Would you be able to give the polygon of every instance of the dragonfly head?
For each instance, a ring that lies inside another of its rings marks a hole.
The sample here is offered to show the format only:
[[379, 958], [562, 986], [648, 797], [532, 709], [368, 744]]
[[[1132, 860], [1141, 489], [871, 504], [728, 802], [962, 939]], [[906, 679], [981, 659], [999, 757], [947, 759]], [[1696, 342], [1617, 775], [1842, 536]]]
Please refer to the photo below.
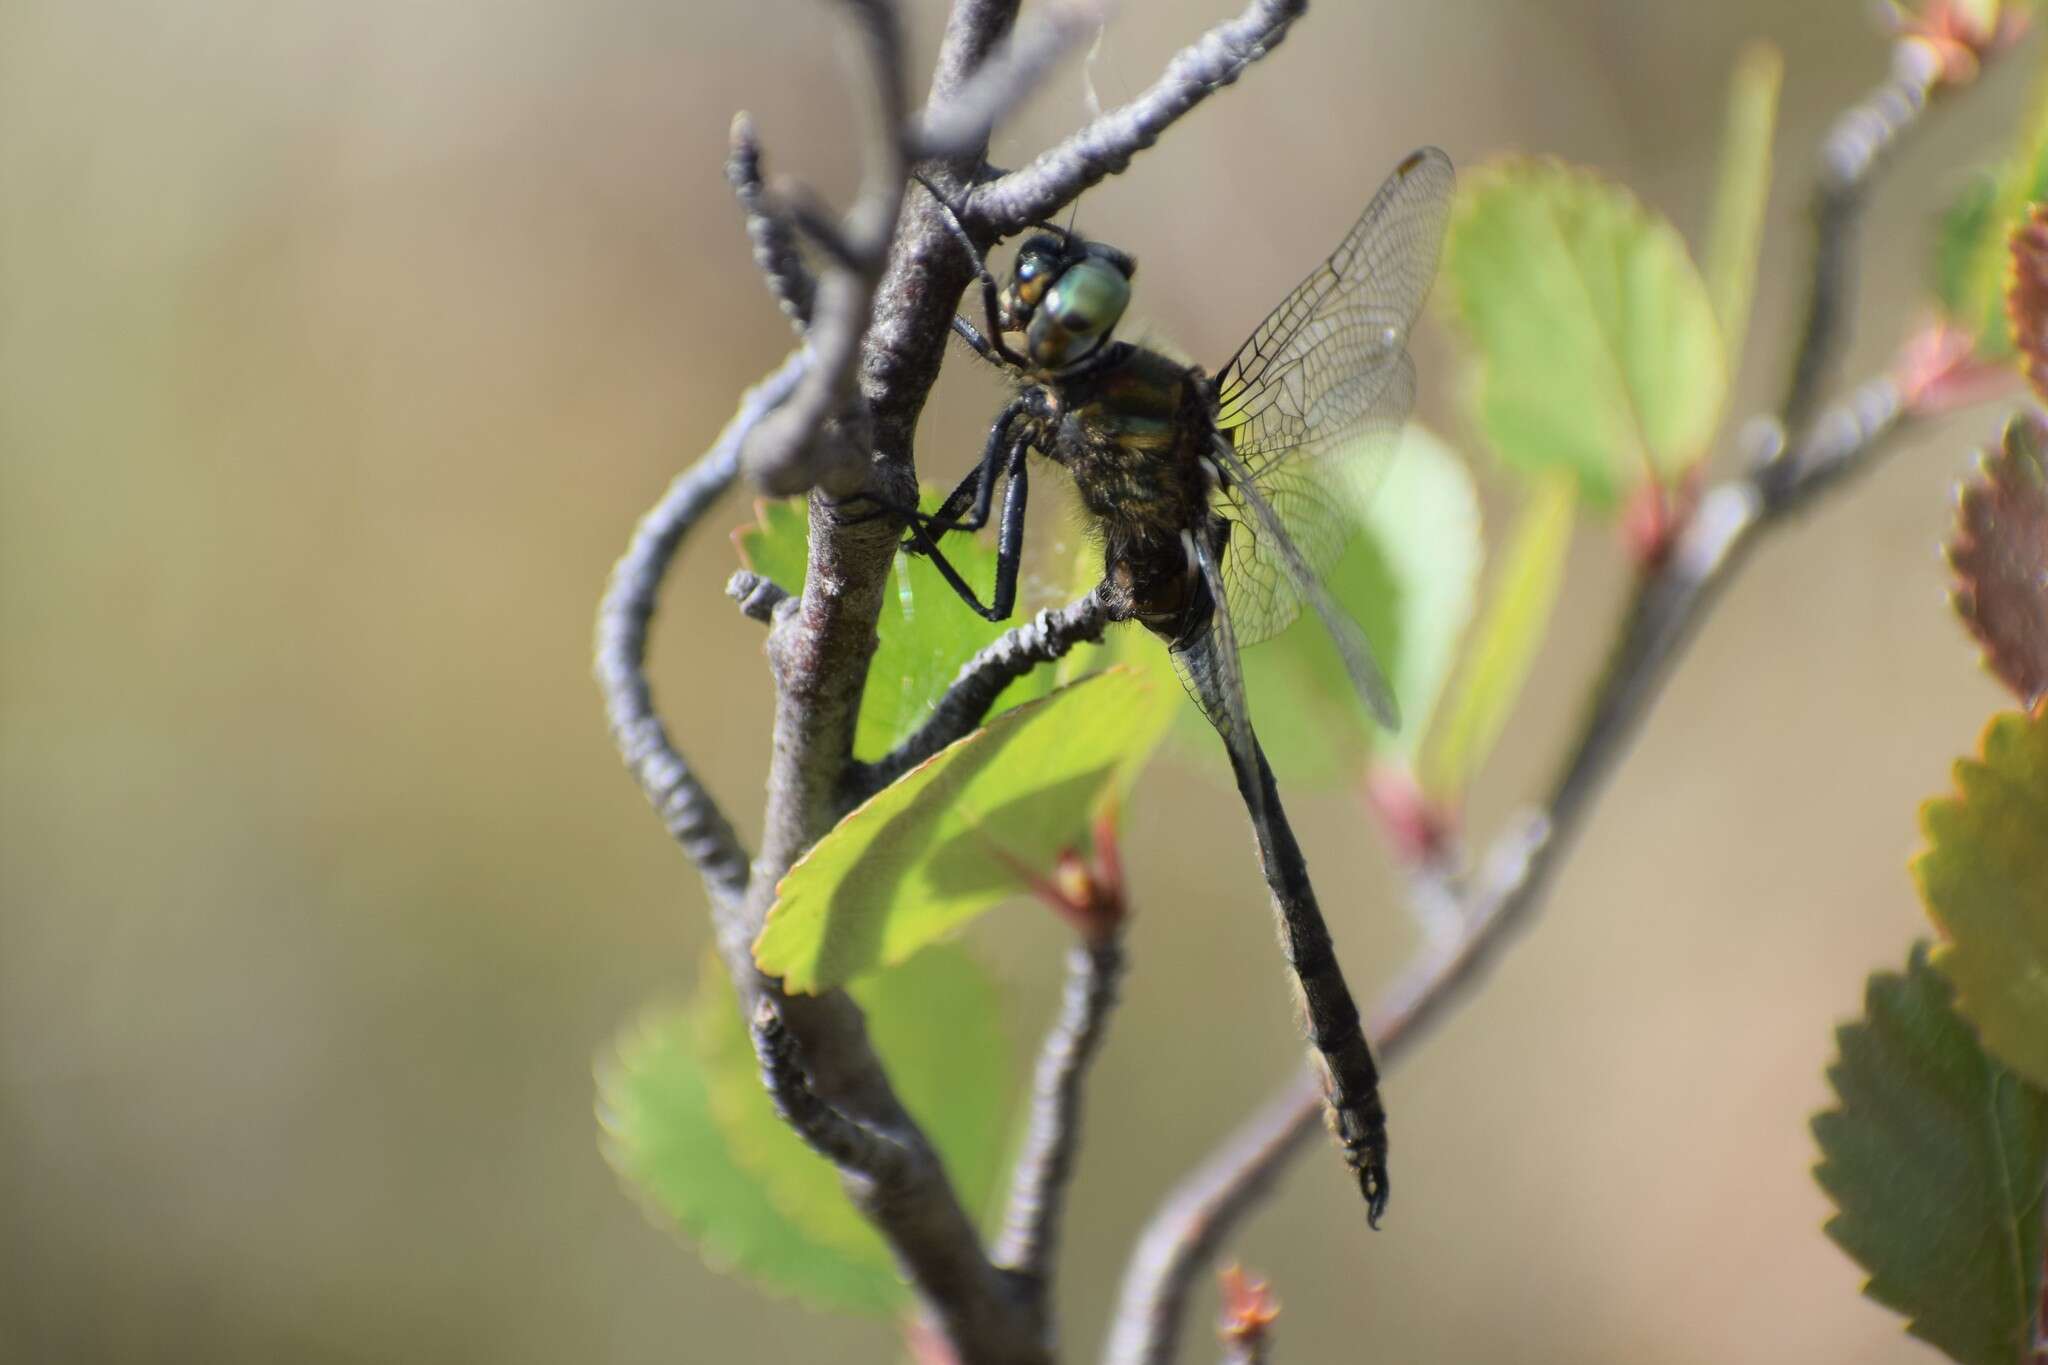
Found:
[[1024, 332], [1028, 357], [1045, 371], [1059, 371], [1086, 359], [1105, 343], [1128, 305], [1135, 263], [1130, 256], [1114, 248], [1069, 234], [1040, 233], [1027, 239], [1019, 250], [1010, 284], [1002, 296], [1002, 321], [1007, 329]]

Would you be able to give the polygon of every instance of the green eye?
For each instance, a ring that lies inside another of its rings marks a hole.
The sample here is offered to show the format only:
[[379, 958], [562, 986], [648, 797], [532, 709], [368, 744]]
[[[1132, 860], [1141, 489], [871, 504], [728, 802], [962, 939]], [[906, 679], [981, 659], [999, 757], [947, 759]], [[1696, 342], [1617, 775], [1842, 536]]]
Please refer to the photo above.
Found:
[[1104, 332], [1116, 324], [1128, 303], [1130, 292], [1129, 280], [1104, 261], [1085, 260], [1069, 268], [1046, 295], [1043, 308], [1057, 323], [1061, 330], [1078, 337]]

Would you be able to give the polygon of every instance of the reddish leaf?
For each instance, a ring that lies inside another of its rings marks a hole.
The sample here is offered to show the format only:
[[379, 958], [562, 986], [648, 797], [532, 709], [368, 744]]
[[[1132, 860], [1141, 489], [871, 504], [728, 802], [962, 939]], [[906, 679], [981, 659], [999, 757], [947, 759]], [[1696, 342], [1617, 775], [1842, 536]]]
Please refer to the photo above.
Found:
[[2011, 238], [2012, 275], [2006, 301], [2014, 339], [2029, 381], [2037, 396], [2048, 402], [2048, 205], [2037, 205]]
[[2003, 396], [2014, 385], [2015, 373], [2006, 360], [1992, 360], [1981, 355], [1976, 338], [1966, 329], [1937, 320], [1914, 333], [1905, 344], [1893, 371], [1907, 412], [1920, 416], [1933, 416]]
[[2006, 428], [2002, 449], [1985, 455], [1977, 475], [1960, 492], [1958, 526], [1947, 551], [1958, 580], [1954, 597], [1955, 609], [1983, 646], [1986, 666], [2029, 704], [2048, 691], [2048, 479], [2044, 479], [2044, 453], [2048, 453], [2048, 421], [2038, 414], [2016, 417]]

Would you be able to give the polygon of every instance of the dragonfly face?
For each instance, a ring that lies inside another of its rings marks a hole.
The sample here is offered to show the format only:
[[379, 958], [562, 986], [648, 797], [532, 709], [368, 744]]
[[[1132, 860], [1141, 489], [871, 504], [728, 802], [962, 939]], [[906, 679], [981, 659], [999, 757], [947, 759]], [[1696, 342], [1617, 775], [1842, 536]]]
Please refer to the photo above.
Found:
[[1035, 234], [1019, 250], [1009, 286], [1000, 297], [999, 323], [1003, 331], [1024, 333], [1026, 358], [1041, 372], [1056, 373], [1084, 361], [1105, 345], [1129, 302], [1135, 263], [1125, 252], [1072, 235]]
[[[904, 509], [911, 552], [927, 554], [969, 605], [992, 621], [1008, 618], [1015, 604], [1031, 450], [1065, 467], [1104, 545], [1103, 599], [1112, 618], [1139, 621], [1164, 641], [1182, 681], [1223, 740], [1255, 827], [1312, 1035], [1322, 1059], [1332, 1122], [1376, 1222], [1386, 1198], [1386, 1136], [1373, 1061], [1300, 860], [1271, 853], [1291, 846], [1271, 775], [1250, 724], [1238, 651], [1278, 633], [1309, 607], [1330, 633], [1364, 702], [1390, 729], [1396, 725], [1394, 700], [1358, 624], [1336, 606], [1321, 583], [1355, 531], [1365, 486], [1386, 461], [1414, 398], [1414, 371], [1404, 346], [1434, 274], [1455, 180], [1447, 157], [1430, 148], [1404, 158], [1330, 257], [1282, 301], [1214, 378], [1156, 351], [1111, 339], [1131, 297], [1132, 257], [1071, 233], [1034, 235], [1022, 244], [1006, 288], [981, 269], [987, 333], [956, 317], [955, 330], [982, 356], [1013, 374], [1021, 390], [994, 423], [980, 463], [933, 514]], [[995, 588], [987, 607], [944, 559], [937, 542], [948, 532], [987, 524], [998, 482], [1005, 481]]]

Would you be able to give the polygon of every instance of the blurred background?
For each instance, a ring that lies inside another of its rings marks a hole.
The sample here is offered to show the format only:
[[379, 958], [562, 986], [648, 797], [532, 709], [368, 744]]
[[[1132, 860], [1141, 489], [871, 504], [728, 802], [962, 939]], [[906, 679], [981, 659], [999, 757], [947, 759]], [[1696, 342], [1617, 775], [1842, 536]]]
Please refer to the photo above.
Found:
[[[856, 180], [856, 102], [840, 16], [816, 0], [24, 2], [0, 9], [0, 1359], [28, 1361], [893, 1360], [896, 1328], [771, 1301], [646, 1221], [598, 1156], [590, 1062], [644, 1003], [687, 993], [706, 932], [703, 892], [614, 759], [587, 666], [593, 604], [634, 520], [789, 344], [756, 276], [720, 169], [732, 112], [756, 113], [772, 165], [841, 196]], [[1951, 485], [1997, 414], [1953, 417], [1761, 552], [1697, 644], [1558, 883], [1550, 911], [1476, 1001], [1390, 1078], [1399, 1195], [1387, 1232], [1370, 1236], [1333, 1155], [1313, 1153], [1231, 1248], [1277, 1286], [1285, 1360], [1924, 1360], [1824, 1236], [1806, 1117], [1823, 1104], [1832, 1028], [1925, 926], [1906, 874], [1916, 811], [2001, 700], [1942, 604]], [[1140, 317], [1214, 365], [1329, 246], [1402, 151], [1434, 141], [1468, 164], [1508, 148], [1554, 153], [1619, 176], [1698, 240], [1730, 63], [1746, 38], [1770, 36], [1787, 55], [1780, 169], [1740, 413], [1776, 398], [1805, 256], [1805, 173], [1827, 117], [1878, 78], [1887, 53], [1856, 0], [1558, 0], [1320, 5], [1280, 50], [1083, 205], [1081, 226], [1138, 252]], [[1071, 1349], [1092, 1354], [1131, 1236], [1166, 1184], [1300, 1058], [1236, 801], [1163, 762], [1131, 811], [1135, 973], [1094, 1090], [1064, 1272]], [[653, 677], [680, 741], [749, 836], [757, 823], [770, 708], [758, 630], [721, 597], [747, 500], [736, 494], [685, 550], [657, 634]], [[2028, 75], [2012, 62], [1914, 141], [1873, 205], [1853, 374], [1881, 364], [1922, 307], [1930, 217], [2016, 119]], [[1481, 832], [1544, 781], [1605, 638], [1624, 572], [1611, 538], [1583, 528], [1556, 633], [1471, 814]], [[1412, 939], [1384, 857], [1350, 794], [1300, 799], [1296, 817], [1361, 988], [1389, 974]], [[1128, 0], [1086, 72], [1105, 103], [1139, 90], [1228, 0]], [[1006, 981], [1020, 1056], [1054, 1002], [1062, 932], [1023, 901], [974, 934]], [[963, 470], [1000, 390], [955, 357], [921, 437], [927, 475]], [[1087, 115], [1078, 63], [997, 136], [995, 159], [1015, 164]], [[1425, 415], [1465, 446], [1440, 329], [1420, 338]], [[910, 6], [920, 62], [934, 49], [941, 5]]]

